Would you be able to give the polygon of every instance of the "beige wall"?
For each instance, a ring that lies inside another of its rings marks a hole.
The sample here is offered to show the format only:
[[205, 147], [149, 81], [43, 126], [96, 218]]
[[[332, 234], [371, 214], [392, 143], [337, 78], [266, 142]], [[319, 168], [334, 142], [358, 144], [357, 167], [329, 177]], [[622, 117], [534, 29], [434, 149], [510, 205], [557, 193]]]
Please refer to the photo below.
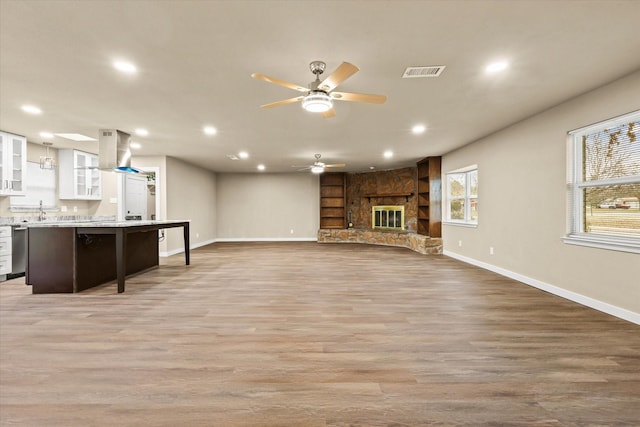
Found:
[[319, 223], [319, 188], [318, 177], [309, 173], [281, 174], [219, 174], [217, 181], [217, 240], [287, 240], [291, 239], [316, 240]]
[[[179, 220], [186, 219], [191, 220], [190, 229], [190, 246], [198, 246], [205, 243], [214, 241], [216, 237], [216, 173], [171, 157], [167, 157], [165, 178], [161, 178], [163, 185], [166, 204], [166, 215], [164, 219]], [[167, 229], [167, 250], [169, 254], [175, 253], [184, 249], [182, 229]]]
[[[619, 308], [623, 314], [640, 319], [640, 255], [564, 244], [561, 239], [566, 233], [567, 169], [566, 147], [568, 131], [635, 110], [640, 109], [640, 71], [625, 78], [573, 99], [460, 149], [443, 156], [443, 173], [473, 164], [478, 164], [479, 186], [479, 221], [477, 229], [443, 225], [444, 253], [463, 258], [480, 265], [527, 280], [532, 284], [543, 288], [548, 285], [559, 288], [559, 294], [612, 313]], [[489, 255], [489, 247], [494, 247], [495, 255]]]

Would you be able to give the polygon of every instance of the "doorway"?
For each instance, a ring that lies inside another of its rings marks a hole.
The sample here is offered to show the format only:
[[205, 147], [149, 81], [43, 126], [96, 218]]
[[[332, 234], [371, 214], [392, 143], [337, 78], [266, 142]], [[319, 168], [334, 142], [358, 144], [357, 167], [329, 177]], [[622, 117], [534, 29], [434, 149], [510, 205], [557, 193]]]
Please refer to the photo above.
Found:
[[118, 200], [117, 221], [124, 221], [128, 219], [153, 220], [160, 220], [162, 216], [161, 213], [160, 181], [159, 177], [160, 171], [160, 167], [146, 167], [143, 169], [137, 168], [142, 172], [138, 174], [118, 174], [117, 179], [117, 196]]

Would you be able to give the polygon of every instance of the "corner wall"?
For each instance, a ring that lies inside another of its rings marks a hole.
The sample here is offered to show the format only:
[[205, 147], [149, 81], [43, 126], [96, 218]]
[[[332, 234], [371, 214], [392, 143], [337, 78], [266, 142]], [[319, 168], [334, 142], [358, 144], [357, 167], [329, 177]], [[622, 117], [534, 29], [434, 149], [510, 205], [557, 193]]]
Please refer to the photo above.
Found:
[[[529, 284], [636, 323], [640, 323], [640, 257], [635, 254], [564, 244], [560, 239], [567, 233], [567, 131], [640, 109], [640, 70], [624, 78], [575, 98], [464, 147], [443, 156], [442, 166], [443, 173], [473, 164], [478, 164], [479, 188], [479, 222], [477, 228], [467, 228], [443, 224], [444, 253], [449, 255], [517, 279]], [[489, 247], [494, 247], [495, 255], [489, 255]]]
[[[190, 219], [190, 247], [196, 247], [215, 242], [216, 235], [216, 173], [171, 157], [166, 157], [166, 171], [161, 178], [161, 182], [166, 190], [165, 196], [161, 202], [163, 207], [166, 211], [166, 219], [178, 220], [185, 219]], [[182, 252], [184, 248], [182, 228], [166, 229], [167, 254], [171, 255]]]
[[255, 173], [247, 174], [226, 173], [218, 175], [216, 184], [217, 190], [217, 241], [316, 240], [319, 226], [319, 181], [317, 176], [309, 173], [281, 174]]

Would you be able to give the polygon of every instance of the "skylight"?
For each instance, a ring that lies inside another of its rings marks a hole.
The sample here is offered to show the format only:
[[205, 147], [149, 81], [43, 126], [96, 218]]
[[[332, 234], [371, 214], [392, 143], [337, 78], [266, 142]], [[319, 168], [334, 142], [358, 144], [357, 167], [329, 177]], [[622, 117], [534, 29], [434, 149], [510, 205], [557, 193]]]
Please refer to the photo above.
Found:
[[94, 138], [88, 137], [88, 136], [76, 133], [56, 133], [55, 135], [66, 139], [70, 139], [71, 140], [80, 142], [85, 141], [96, 141], [96, 139]]

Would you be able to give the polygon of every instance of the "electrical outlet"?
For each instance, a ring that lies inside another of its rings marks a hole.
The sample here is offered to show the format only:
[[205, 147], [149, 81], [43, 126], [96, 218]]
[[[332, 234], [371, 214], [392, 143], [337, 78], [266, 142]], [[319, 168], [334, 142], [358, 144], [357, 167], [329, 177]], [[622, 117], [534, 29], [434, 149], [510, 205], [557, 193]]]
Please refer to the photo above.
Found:
[[489, 253], [490, 255], [494, 255], [494, 248], [492, 247], [489, 248]]
[[67, 207], [66, 205], [62, 205], [60, 209], [62, 213], [63, 212], [67, 212]]
[[199, 233], [196, 233], [196, 238], [199, 238]]
[[78, 210], [77, 206], [73, 206], [73, 212], [77, 212]]
[[117, 198], [115, 197], [113, 197], [109, 199], [109, 202], [112, 204], [117, 204]]
[[458, 242], [458, 246], [461, 247], [462, 247], [462, 240], [459, 240]]
[[294, 234], [294, 229], [291, 229], [290, 232], [290, 234]]

